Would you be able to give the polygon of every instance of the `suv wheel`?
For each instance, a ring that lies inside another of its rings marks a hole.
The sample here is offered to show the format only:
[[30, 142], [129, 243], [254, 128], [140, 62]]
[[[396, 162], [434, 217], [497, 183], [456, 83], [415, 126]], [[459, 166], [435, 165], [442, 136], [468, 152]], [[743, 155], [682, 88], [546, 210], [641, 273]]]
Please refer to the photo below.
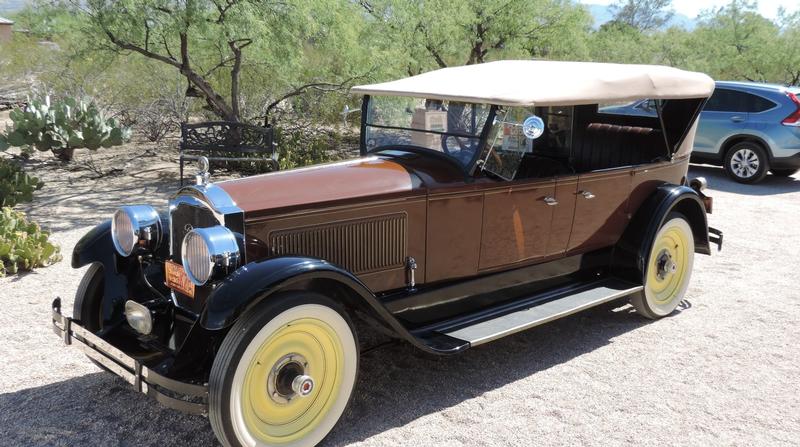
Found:
[[784, 177], [788, 177], [792, 176], [800, 170], [796, 169], [771, 169], [772, 174], [776, 176]]
[[724, 167], [730, 177], [736, 181], [742, 183], [756, 183], [762, 180], [766, 175], [769, 170], [769, 162], [765, 151], [758, 143], [746, 141], [734, 145], [726, 154]]

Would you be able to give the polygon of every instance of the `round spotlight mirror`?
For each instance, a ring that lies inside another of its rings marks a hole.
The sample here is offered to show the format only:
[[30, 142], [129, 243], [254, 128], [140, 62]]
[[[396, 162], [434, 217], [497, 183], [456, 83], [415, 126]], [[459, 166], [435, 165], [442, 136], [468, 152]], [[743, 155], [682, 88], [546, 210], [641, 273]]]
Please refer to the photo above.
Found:
[[523, 123], [523, 133], [527, 139], [536, 139], [540, 137], [544, 133], [545, 125], [543, 119], [537, 116], [533, 115], [525, 119]]

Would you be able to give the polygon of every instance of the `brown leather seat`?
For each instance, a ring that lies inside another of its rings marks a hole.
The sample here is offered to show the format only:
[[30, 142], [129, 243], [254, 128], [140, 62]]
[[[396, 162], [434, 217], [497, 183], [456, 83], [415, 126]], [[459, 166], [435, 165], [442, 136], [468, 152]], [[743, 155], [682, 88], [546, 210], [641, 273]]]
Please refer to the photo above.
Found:
[[590, 123], [583, 134], [576, 141], [572, 156], [572, 163], [577, 172], [586, 172], [595, 170], [634, 165], [651, 162], [657, 158], [667, 156], [661, 131], [647, 127], [626, 126], [603, 123]]

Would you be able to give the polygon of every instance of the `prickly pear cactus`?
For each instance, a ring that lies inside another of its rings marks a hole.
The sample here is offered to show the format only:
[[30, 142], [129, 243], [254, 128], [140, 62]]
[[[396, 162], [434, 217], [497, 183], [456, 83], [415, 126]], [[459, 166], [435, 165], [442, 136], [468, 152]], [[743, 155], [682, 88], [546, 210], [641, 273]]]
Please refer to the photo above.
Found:
[[9, 207], [2, 207], [0, 211], [0, 277], [9, 274], [15, 274], [21, 271], [29, 271], [35, 268], [48, 266], [62, 259], [60, 248], [49, 241], [49, 234], [41, 229], [37, 223], [28, 221], [24, 213], [13, 210]]
[[34, 148], [41, 151], [50, 151], [64, 159], [71, 160], [74, 149], [83, 148], [94, 150], [121, 145], [130, 138], [130, 129], [123, 127], [113, 118], [106, 118], [93, 102], [69, 98], [53, 101], [48, 96], [41, 100], [33, 100], [23, 109], [16, 109], [9, 112], [12, 123], [4, 133], [0, 133], [0, 151], [9, 147]]
[[40, 180], [25, 173], [17, 164], [5, 159], [0, 158], [0, 207], [12, 207], [18, 203], [31, 201], [33, 198], [33, 192], [41, 188], [43, 184]]

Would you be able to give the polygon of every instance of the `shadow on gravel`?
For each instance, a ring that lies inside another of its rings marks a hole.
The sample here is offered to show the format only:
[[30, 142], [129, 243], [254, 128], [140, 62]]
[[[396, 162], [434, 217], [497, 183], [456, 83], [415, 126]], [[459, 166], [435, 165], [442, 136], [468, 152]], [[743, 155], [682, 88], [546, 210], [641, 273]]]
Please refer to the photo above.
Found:
[[196, 447], [217, 445], [212, 431], [205, 418], [186, 415], [161, 407], [144, 395], [133, 392], [127, 383], [108, 373], [96, 373], [44, 386], [0, 395], [0, 444], [12, 446], [106, 446], [119, 445], [163, 447], [185, 445]]
[[[437, 357], [417, 354], [409, 345], [394, 345], [368, 353], [362, 357], [358, 383], [351, 407], [323, 445], [341, 446], [360, 441], [392, 428], [401, 426], [426, 415], [434, 413], [540, 372], [606, 345], [615, 337], [651, 322], [634, 313], [630, 306], [620, 307], [624, 302], [617, 302], [595, 308], [467, 351], [461, 355], [450, 357]], [[545, 396], [520, 396], [521, 399], [548, 398]], [[688, 307], [688, 303], [677, 310]]]
[[[473, 349], [453, 358], [421, 355], [407, 344], [395, 344], [366, 353], [361, 360], [360, 376], [352, 403], [340, 422], [322, 445], [340, 446], [364, 440], [374, 435], [452, 406], [535, 374], [606, 345], [615, 337], [650, 323], [634, 313], [630, 307], [617, 302], [603, 306]], [[161, 447], [184, 445], [195, 447], [217, 445], [213, 433], [206, 419], [163, 408], [147, 397], [132, 391], [127, 383], [107, 373], [96, 373], [52, 384], [0, 395], [0, 438], [9, 445], [128, 445]], [[682, 303], [678, 311], [691, 307], [689, 303]], [[519, 396], [524, 399], [538, 396]]]
[[689, 172], [689, 178], [701, 176], [706, 178], [710, 189], [720, 191], [753, 196], [760, 196], [793, 193], [800, 191], [800, 179], [793, 177], [780, 177], [769, 174], [760, 182], [756, 184], [744, 184], [738, 183], [730, 179], [722, 168], [703, 165], [690, 165]]

